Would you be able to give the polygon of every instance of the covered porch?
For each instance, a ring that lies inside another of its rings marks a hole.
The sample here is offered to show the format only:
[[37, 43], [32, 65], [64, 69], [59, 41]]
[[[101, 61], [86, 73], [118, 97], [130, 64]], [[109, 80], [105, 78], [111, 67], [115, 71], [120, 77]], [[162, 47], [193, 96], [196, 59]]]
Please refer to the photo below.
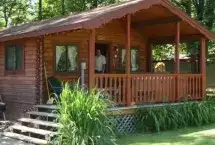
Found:
[[[114, 71], [110, 71], [103, 74], [95, 74], [95, 54], [96, 44], [98, 41], [97, 29], [90, 29], [89, 50], [88, 58], [89, 57], [88, 79], [89, 88], [97, 88], [105, 94], [108, 98], [116, 103], [117, 105], [128, 106], [136, 104], [172, 102], [179, 102], [185, 100], [201, 100], [205, 97], [206, 81], [206, 44], [208, 39], [192, 25], [191, 26], [185, 15], [178, 15], [160, 5], [156, 5], [133, 14], [129, 14], [120, 20], [125, 31], [124, 40], [125, 38], [125, 63], [124, 72]], [[163, 72], [161, 73], [153, 71], [153, 62], [152, 45], [157, 44], [172, 44], [174, 47], [174, 63], [173, 72]], [[180, 43], [191, 43], [193, 42], [199, 42], [199, 52], [196, 58], [199, 68], [197, 72], [182, 73], [180, 69]], [[132, 31], [136, 31], [146, 38], [146, 50], [144, 55], [146, 56], [146, 68], [143, 72], [142, 70], [136, 72], [132, 70], [132, 59], [131, 55], [132, 45]]]
[[[98, 8], [88, 12], [81, 13], [77, 16], [72, 16], [71, 19], [75, 19], [67, 31], [55, 29], [60, 32], [45, 35], [40, 40], [39, 46], [41, 50], [38, 56], [41, 57], [41, 62], [45, 62], [48, 77], [55, 77], [63, 81], [76, 82], [81, 76], [81, 69], [80, 64], [83, 62], [87, 65], [84, 74], [84, 84], [90, 89], [96, 88], [101, 91], [111, 100], [117, 105], [126, 106], [130, 106], [136, 104], [172, 102], [179, 102], [185, 100], [201, 100], [205, 97], [206, 81], [206, 43], [211, 39], [215, 39], [214, 35], [196, 21], [192, 19], [168, 1], [164, 0], [147, 1], [137, 0], [127, 2], [102, 9]], [[173, 51], [172, 63], [172, 67], [171, 71], [154, 71], [153, 45], [161, 45], [172, 44], [171, 50]], [[195, 47], [196, 52], [195, 57], [190, 59], [188, 63], [193, 63], [197, 66], [196, 71], [190, 71], [186, 72], [182, 71], [180, 55], [182, 49], [181, 47], [184, 42], [188, 44], [196, 42], [199, 46]], [[107, 61], [105, 73], [95, 73], [95, 52], [97, 48], [102, 49], [102, 54], [105, 55]], [[44, 58], [39, 55], [41, 52]], [[63, 19], [62, 21], [68, 22]]]

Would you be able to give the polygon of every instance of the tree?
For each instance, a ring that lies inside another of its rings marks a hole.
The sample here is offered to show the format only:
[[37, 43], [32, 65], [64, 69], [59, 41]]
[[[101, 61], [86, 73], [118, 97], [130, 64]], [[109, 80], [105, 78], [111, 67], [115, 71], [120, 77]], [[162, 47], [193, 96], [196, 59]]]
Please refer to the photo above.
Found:
[[17, 3], [17, 1], [15, 0], [2, 0], [0, 3], [0, 11], [2, 12], [1, 17], [2, 19], [3, 17], [4, 22], [4, 26], [7, 27], [8, 25], [9, 20], [12, 15], [14, 10]]
[[0, 3], [0, 21], [2, 20], [4, 24], [4, 27], [7, 27], [9, 24], [10, 22], [10, 25], [16, 25], [25, 22], [29, 20], [28, 17], [28, 13], [29, 3], [30, 5], [29, 0], [1, 0]]
[[42, 20], [42, 0], [39, 0], [38, 7], [39, 8], [38, 13], [38, 20]]
[[64, 15], [65, 15], [66, 10], [65, 9], [65, 0], [61, 0], [61, 14]]

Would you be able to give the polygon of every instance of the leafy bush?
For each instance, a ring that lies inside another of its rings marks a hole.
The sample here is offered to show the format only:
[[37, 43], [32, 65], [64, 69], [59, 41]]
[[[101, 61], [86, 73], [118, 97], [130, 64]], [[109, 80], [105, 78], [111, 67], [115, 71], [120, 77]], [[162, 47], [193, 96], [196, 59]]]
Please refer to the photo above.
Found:
[[65, 145], [111, 145], [115, 144], [115, 137], [111, 127], [107, 124], [106, 119], [105, 110], [108, 104], [105, 100], [100, 100], [100, 94], [94, 91], [88, 92], [84, 91], [78, 87], [78, 85], [73, 88], [66, 84], [60, 97], [61, 101], [57, 103], [59, 111], [58, 116], [58, 120], [60, 124], [60, 129], [59, 127], [58, 136], [54, 140], [54, 144]]
[[207, 101], [203, 101], [201, 102], [184, 102], [183, 104], [177, 105], [169, 105], [161, 107], [155, 107], [138, 110], [136, 114], [137, 120], [137, 127], [139, 131], [146, 131], [159, 132], [162, 130], [174, 129], [187, 127], [188, 126], [199, 126], [215, 122], [215, 120], [214, 116], [215, 110], [214, 106], [215, 106], [214, 102]]

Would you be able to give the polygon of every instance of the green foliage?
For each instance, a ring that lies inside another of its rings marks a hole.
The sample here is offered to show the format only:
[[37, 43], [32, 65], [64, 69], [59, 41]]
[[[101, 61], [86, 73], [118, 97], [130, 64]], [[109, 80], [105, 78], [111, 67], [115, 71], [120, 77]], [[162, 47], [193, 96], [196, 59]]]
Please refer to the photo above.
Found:
[[59, 134], [54, 141], [54, 144], [63, 145], [115, 145], [114, 135], [111, 128], [106, 121], [105, 110], [108, 104], [105, 100], [100, 100], [100, 93], [96, 93], [95, 91], [87, 92], [84, 91], [79, 88], [78, 85], [73, 88], [66, 84], [60, 97], [62, 101], [58, 103], [59, 112], [58, 116], [58, 120], [60, 124]]
[[4, 27], [7, 27], [9, 25], [15, 25], [20, 24], [24, 22], [30, 21], [30, 4], [31, 4], [29, 0], [1, 0], [0, 3], [0, 23], [4, 23]]
[[[174, 49], [175, 51], [175, 46], [171, 44], [166, 44], [164, 45], [153, 45], [153, 60], [157, 61], [166, 60], [170, 60], [174, 58], [174, 53], [175, 55]], [[180, 46], [180, 54], [182, 54], [189, 55], [189, 51], [188, 47], [186, 43], [181, 43]]]
[[211, 102], [203, 101], [201, 102], [184, 102], [183, 104], [177, 105], [169, 105], [161, 107], [155, 107], [139, 110], [138, 110], [136, 114], [137, 116], [137, 126], [139, 131], [146, 131], [159, 132], [163, 130], [174, 129], [183, 128], [189, 126], [199, 126], [215, 122], [214, 113], [215, 109], [214, 104], [215, 106], [214, 102]]

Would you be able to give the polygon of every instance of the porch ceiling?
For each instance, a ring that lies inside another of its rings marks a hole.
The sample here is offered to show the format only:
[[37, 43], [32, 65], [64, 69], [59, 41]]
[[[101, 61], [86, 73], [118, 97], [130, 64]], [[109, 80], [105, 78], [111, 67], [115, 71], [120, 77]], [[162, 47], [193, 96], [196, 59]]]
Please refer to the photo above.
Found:
[[136, 29], [137, 31], [141, 33], [146, 37], [147, 37], [152, 40], [156, 43], [166, 43], [170, 43], [174, 42], [175, 37], [176, 33], [176, 22], [180, 20], [180, 30], [182, 41], [192, 41], [199, 40], [200, 37], [197, 37], [203, 35], [196, 29], [198, 28], [193, 27], [189, 24], [181, 19], [175, 14], [174, 14], [168, 9], [167, 8], [160, 5], [155, 5], [147, 9], [145, 9], [138, 12], [133, 15], [132, 16], [132, 28]]

